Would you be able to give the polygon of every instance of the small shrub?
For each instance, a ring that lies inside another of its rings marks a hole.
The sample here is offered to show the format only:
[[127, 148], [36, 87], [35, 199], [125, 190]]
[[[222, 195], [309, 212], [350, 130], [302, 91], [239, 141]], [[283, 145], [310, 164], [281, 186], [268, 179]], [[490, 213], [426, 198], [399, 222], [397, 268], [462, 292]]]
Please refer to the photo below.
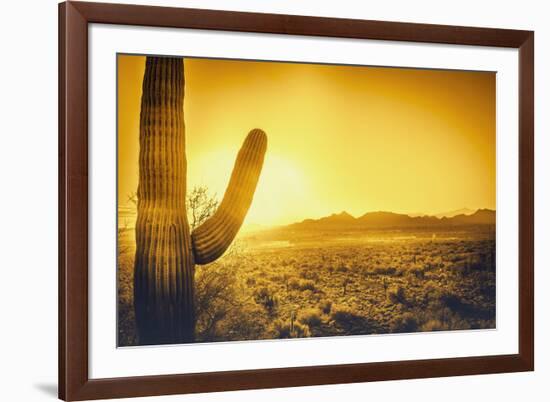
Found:
[[302, 270], [299, 275], [300, 275], [301, 278], [313, 280], [318, 280], [319, 278], [318, 272], [306, 270]]
[[449, 329], [448, 326], [443, 323], [439, 320], [435, 319], [431, 319], [425, 323], [420, 327], [420, 330], [425, 332], [428, 331], [440, 331]]
[[359, 314], [354, 310], [347, 306], [333, 306], [330, 317], [339, 329], [344, 331], [345, 334], [368, 334], [373, 332], [372, 322], [367, 318]]
[[296, 338], [300, 338], [312, 336], [308, 326], [297, 322], [286, 322], [279, 319], [274, 322], [274, 326], [275, 338], [281, 339]]
[[332, 302], [328, 300], [324, 300], [322, 301], [321, 301], [319, 306], [321, 310], [324, 314], [330, 314], [332, 305]]
[[299, 289], [300, 285], [299, 280], [293, 277], [288, 280], [288, 288], [296, 290], [297, 289]]
[[397, 271], [395, 267], [376, 267], [373, 269], [373, 273], [377, 275], [388, 275], [392, 276], [395, 275], [396, 271]]
[[423, 279], [425, 278], [425, 274], [423, 270], [420, 268], [414, 268], [410, 271], [412, 275], [413, 275], [418, 279]]
[[264, 307], [269, 314], [273, 314], [277, 307], [278, 302], [276, 297], [270, 289], [266, 287], [260, 287], [255, 293], [254, 298], [256, 302]]
[[294, 322], [293, 326], [292, 326], [290, 334], [292, 338], [297, 338], [310, 337], [311, 333], [309, 327], [298, 322]]
[[348, 272], [348, 268], [344, 265], [339, 266], [336, 270], [338, 272], [344, 273]]
[[418, 322], [415, 316], [411, 312], [407, 312], [393, 320], [391, 324], [391, 331], [397, 333], [410, 332], [414, 332], [418, 331]]
[[315, 282], [311, 280], [299, 280], [298, 284], [298, 288], [303, 291], [307, 290], [316, 291]]
[[448, 291], [446, 291], [440, 295], [439, 299], [442, 305], [454, 311], [458, 310], [462, 310], [462, 309], [464, 305], [460, 297], [459, 296]]
[[341, 325], [347, 324], [355, 318], [355, 314], [352, 309], [346, 306], [334, 306], [330, 316], [332, 320]]
[[297, 318], [298, 322], [299, 322], [308, 326], [311, 328], [313, 327], [317, 327], [322, 323], [321, 317], [321, 313], [319, 309], [315, 308], [310, 308], [300, 311]]
[[289, 323], [279, 319], [274, 322], [274, 326], [275, 338], [281, 339], [285, 339], [290, 338], [290, 325]]
[[395, 287], [394, 287], [388, 291], [388, 295], [390, 302], [395, 304], [397, 303], [406, 304], [407, 302], [406, 294], [405, 289], [403, 286], [399, 285]]

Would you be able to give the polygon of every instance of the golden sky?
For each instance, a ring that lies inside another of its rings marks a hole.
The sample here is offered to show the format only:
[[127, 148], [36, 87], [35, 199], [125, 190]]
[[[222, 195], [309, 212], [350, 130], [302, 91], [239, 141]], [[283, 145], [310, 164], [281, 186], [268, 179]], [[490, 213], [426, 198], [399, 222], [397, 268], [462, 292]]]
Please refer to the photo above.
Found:
[[[261, 127], [268, 135], [268, 147], [263, 171], [245, 225], [275, 225], [324, 216], [345, 210], [355, 216], [378, 210], [406, 213], [438, 213], [466, 207], [496, 209], [496, 77], [495, 73], [324, 65], [185, 58], [184, 62], [185, 86], [184, 112], [187, 138], [188, 189], [204, 184], [221, 199], [225, 190], [237, 152], [249, 129]], [[118, 58], [118, 186], [119, 206], [128, 207], [127, 196], [137, 190], [138, 172], [140, 97], [146, 57], [122, 55]]]

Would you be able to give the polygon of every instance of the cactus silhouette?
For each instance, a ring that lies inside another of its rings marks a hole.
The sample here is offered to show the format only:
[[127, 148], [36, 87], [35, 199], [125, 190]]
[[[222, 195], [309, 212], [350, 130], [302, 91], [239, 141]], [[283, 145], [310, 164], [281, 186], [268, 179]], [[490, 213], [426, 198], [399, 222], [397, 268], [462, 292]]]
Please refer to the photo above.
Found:
[[183, 102], [184, 98], [184, 73], [183, 58], [147, 57], [142, 89], [139, 143], [139, 175], [136, 232], [136, 250], [134, 270], [134, 302], [139, 344], [157, 344], [190, 342], [194, 340], [195, 319], [194, 304], [194, 264], [207, 264], [219, 258], [229, 246], [236, 235], [250, 206], [262, 167], [268, 139], [262, 130], [254, 129], [247, 136], [238, 154], [228, 187], [221, 203], [216, 212], [190, 234], [186, 211], [186, 172], [185, 135]]

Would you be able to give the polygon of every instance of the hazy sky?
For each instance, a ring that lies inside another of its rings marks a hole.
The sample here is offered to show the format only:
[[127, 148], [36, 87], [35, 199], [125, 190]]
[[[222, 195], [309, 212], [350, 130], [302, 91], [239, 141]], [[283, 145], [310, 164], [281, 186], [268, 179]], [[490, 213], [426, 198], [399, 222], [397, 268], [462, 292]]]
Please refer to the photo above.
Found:
[[[316, 218], [345, 210], [356, 216], [379, 210], [406, 213], [438, 213], [466, 207], [495, 209], [496, 204], [495, 115], [495, 73], [322, 65], [199, 59], [184, 59], [185, 89], [184, 112], [187, 138], [188, 190], [197, 185], [205, 185], [221, 200], [238, 150], [250, 128], [262, 128], [268, 135], [268, 147], [264, 167], [253, 202], [245, 223], [267, 225], [285, 224], [309, 218]], [[128, 195], [136, 191], [138, 178], [139, 126], [140, 100], [145, 58], [138, 56], [119, 56], [118, 72], [119, 126], [119, 204], [124, 207]]]

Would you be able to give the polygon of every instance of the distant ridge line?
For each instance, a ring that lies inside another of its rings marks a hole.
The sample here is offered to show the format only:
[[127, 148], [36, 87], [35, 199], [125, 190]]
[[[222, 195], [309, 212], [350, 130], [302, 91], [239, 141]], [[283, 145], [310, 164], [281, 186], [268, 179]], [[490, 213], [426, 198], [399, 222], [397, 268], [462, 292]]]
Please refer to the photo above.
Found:
[[471, 225], [496, 225], [496, 211], [489, 209], [479, 209], [471, 213], [463, 213], [450, 217], [444, 216], [440, 217], [427, 215], [421, 216], [410, 216], [406, 214], [402, 214], [384, 211], [368, 212], [356, 218], [344, 211], [338, 214], [334, 214], [317, 219], [306, 219], [302, 221], [285, 226], [286, 228], [295, 229], [334, 229], [357, 228], [381, 228], [426, 227], [458, 226]]

